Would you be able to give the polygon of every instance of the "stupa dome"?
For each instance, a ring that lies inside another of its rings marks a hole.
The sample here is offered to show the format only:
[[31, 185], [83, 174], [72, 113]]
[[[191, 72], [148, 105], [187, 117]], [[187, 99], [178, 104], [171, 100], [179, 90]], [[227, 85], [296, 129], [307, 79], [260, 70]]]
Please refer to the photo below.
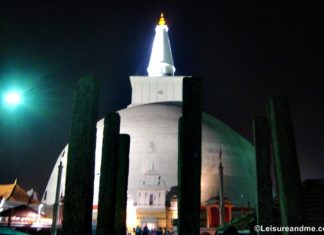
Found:
[[[144, 212], [140, 210], [131, 210], [129, 218], [144, 218], [141, 221], [134, 221], [129, 224], [131, 227], [136, 226], [136, 222], [141, 223], [147, 222], [145, 218], [152, 216], [164, 226], [168, 225], [165, 219], [159, 220], [166, 216], [165, 203], [169, 203], [173, 196], [177, 195], [178, 161], [178, 121], [182, 114], [182, 89], [184, 76], [174, 76], [175, 71], [168, 34], [168, 28], [162, 14], [156, 29], [148, 71], [148, 76], [130, 76], [132, 91], [132, 100], [128, 108], [118, 111], [121, 119], [120, 133], [130, 135], [129, 173], [128, 182], [128, 201], [127, 205], [128, 209], [137, 205], [146, 207]], [[248, 141], [222, 122], [203, 112], [202, 117], [202, 153], [201, 186], [201, 202], [203, 206], [211, 199], [219, 195], [220, 187], [219, 165], [221, 160], [223, 167], [223, 196], [229, 199], [235, 207], [244, 208], [255, 207], [256, 203], [255, 189], [256, 185], [254, 148]], [[59, 162], [62, 161], [63, 167], [60, 196], [64, 196], [66, 167], [68, 147], [67, 145], [59, 156], [51, 175], [43, 197], [43, 203], [54, 204]], [[97, 132], [95, 162], [95, 172], [93, 208], [97, 209], [98, 201], [102, 145], [104, 123], [103, 119], [97, 122]], [[143, 183], [143, 179], [148, 181], [149, 188], [157, 182], [159, 192], [141, 190]], [[158, 205], [162, 213], [160, 217], [156, 217], [152, 205]], [[222, 149], [222, 159], [218, 158]], [[140, 197], [142, 191], [146, 197]], [[153, 214], [144, 214], [150, 210]], [[174, 213], [172, 219], [176, 218]]]
[[[147, 104], [124, 109], [119, 111], [121, 118], [121, 133], [128, 133], [131, 137], [129, 178], [128, 187], [128, 192], [133, 195], [143, 175], [152, 168], [152, 162], [154, 165], [154, 169], [161, 174], [161, 176], [166, 183], [166, 187], [169, 192], [177, 186], [178, 158], [178, 121], [182, 113], [181, 103], [171, 102]], [[255, 172], [254, 147], [245, 139], [232, 129], [220, 121], [209, 115], [203, 112], [202, 119], [202, 167], [201, 190], [201, 201], [203, 203], [218, 193], [219, 185], [218, 167], [219, 161], [219, 149], [222, 148], [222, 163], [224, 167], [224, 195], [229, 198], [234, 204], [239, 205], [250, 203], [255, 203]], [[98, 131], [102, 132], [103, 124], [103, 119], [97, 123]], [[96, 165], [100, 163], [100, 149], [97, 149]], [[101, 141], [99, 137], [97, 145], [99, 147]]]
[[[128, 187], [128, 192], [136, 202], [136, 191], [140, 186], [143, 176], [152, 170], [152, 164], [154, 164], [153, 172], [158, 172], [165, 183], [167, 194], [167, 201], [175, 195], [177, 186], [178, 156], [178, 121], [182, 113], [181, 102], [165, 102], [140, 105], [120, 110], [121, 123], [120, 132], [125, 134], [129, 134], [131, 139], [130, 148], [130, 157]], [[224, 169], [224, 195], [231, 200], [234, 205], [247, 207], [249, 205], [254, 207], [256, 200], [255, 189], [256, 185], [254, 151], [254, 147], [244, 138], [228, 126], [210, 115], [202, 113], [202, 165], [201, 188], [201, 200], [202, 204], [219, 193], [219, 174], [218, 170], [219, 158], [219, 150], [222, 149], [222, 162]], [[104, 120], [102, 118], [97, 124], [96, 165], [95, 172], [94, 205], [98, 204], [98, 197], [103, 129]], [[50, 204], [54, 203], [54, 199], [59, 159], [54, 168], [46, 189], [48, 193], [44, 202]], [[62, 187], [64, 193], [65, 173], [63, 170]], [[66, 165], [66, 157], [62, 157], [63, 165]]]

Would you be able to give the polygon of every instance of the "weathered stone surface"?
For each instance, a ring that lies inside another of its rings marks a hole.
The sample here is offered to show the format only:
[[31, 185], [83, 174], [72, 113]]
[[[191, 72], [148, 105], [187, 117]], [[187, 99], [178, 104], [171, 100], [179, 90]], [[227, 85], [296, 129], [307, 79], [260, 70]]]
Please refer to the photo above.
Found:
[[126, 134], [120, 134], [119, 137], [119, 149], [118, 166], [116, 186], [116, 198], [115, 221], [115, 235], [126, 235], [126, 223], [127, 201], [127, 185], [128, 181], [129, 163], [130, 136]]
[[77, 85], [74, 108], [72, 119], [72, 125], [69, 143], [67, 168], [65, 188], [63, 220], [63, 235], [86, 235], [91, 234], [92, 220], [93, 185], [94, 179], [95, 144], [96, 140], [96, 124], [98, 116], [98, 109], [99, 87], [98, 82], [91, 76], [85, 76], [80, 79]]
[[115, 235], [115, 221], [116, 199], [116, 181], [118, 165], [119, 147], [120, 117], [118, 113], [110, 113], [105, 116], [104, 125], [103, 139], [102, 152], [100, 181], [99, 192], [98, 215], [97, 220], [97, 235]]
[[295, 141], [294, 134], [288, 102], [286, 98], [276, 97], [270, 99], [267, 107], [273, 151], [275, 170], [279, 201], [281, 224], [283, 226], [295, 226], [302, 225], [302, 212], [301, 187], [300, 174]]
[[182, 235], [199, 234], [200, 228], [200, 209], [201, 179], [201, 136], [202, 130], [201, 119], [201, 80], [195, 77], [189, 78], [185, 77], [183, 81], [183, 115], [179, 122], [179, 142], [178, 175], [179, 186], [178, 221], [179, 221], [178, 234]]
[[[253, 126], [254, 128], [254, 139], [256, 162], [257, 188], [257, 206], [256, 210], [257, 220], [257, 224], [265, 226], [274, 225], [273, 208], [272, 187], [270, 166], [271, 164], [270, 139], [270, 135], [269, 131], [267, 118], [262, 116], [258, 116], [254, 118]], [[267, 232], [259, 232], [259, 234], [271, 234], [273, 233]]]

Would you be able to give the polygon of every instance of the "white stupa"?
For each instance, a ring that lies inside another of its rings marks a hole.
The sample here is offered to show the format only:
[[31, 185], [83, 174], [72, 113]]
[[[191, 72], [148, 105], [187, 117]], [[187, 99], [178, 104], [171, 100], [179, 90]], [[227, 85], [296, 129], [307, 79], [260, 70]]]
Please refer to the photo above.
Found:
[[155, 29], [156, 33], [153, 44], [152, 49], [149, 65], [147, 71], [149, 76], [173, 76], [175, 72], [175, 68], [174, 66], [170, 43], [168, 35], [168, 28], [165, 21], [164, 17], [162, 13], [158, 24]]
[[[132, 91], [132, 101], [128, 108], [118, 111], [121, 117], [121, 133], [129, 134], [131, 138], [130, 149], [130, 158], [128, 188], [129, 199], [128, 204], [128, 226], [135, 226], [139, 223], [145, 221], [145, 216], [136, 216], [136, 206], [144, 205], [147, 211], [153, 211], [165, 206], [176, 193], [177, 187], [178, 131], [178, 121], [182, 113], [181, 103], [182, 99], [182, 81], [184, 76], [174, 76], [175, 71], [168, 34], [168, 29], [163, 14], [155, 29], [156, 33], [153, 44], [151, 57], [148, 68], [148, 76], [130, 76]], [[219, 149], [222, 148], [222, 163], [224, 167], [224, 194], [226, 198], [230, 199], [234, 206], [241, 207], [255, 207], [256, 203], [255, 189], [256, 185], [254, 148], [249, 142], [228, 126], [210, 115], [203, 113], [202, 118], [202, 165], [201, 188], [201, 202], [203, 206], [207, 200], [218, 195], [219, 191], [219, 177], [218, 173], [219, 155]], [[54, 167], [43, 196], [42, 202], [50, 205], [54, 203], [59, 161], [63, 161], [63, 169], [61, 191], [60, 195], [64, 196], [65, 175], [68, 145], [60, 154]], [[94, 209], [98, 204], [98, 196], [100, 172], [102, 141], [104, 120], [102, 118], [97, 124], [97, 134], [95, 168], [94, 197]], [[143, 190], [143, 179], [153, 172], [152, 165], [154, 165], [154, 170], [156, 185], [149, 188], [146, 194]], [[153, 191], [155, 186], [160, 191]], [[160, 200], [163, 194], [163, 201]]]

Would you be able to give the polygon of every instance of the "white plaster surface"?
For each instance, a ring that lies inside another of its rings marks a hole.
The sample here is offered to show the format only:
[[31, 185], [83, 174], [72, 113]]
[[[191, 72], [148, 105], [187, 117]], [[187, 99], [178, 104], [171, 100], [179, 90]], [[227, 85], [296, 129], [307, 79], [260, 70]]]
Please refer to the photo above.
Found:
[[[128, 192], [136, 202], [137, 198], [136, 192], [145, 173], [152, 167], [152, 163], [154, 163], [154, 169], [159, 172], [165, 184], [168, 198], [173, 195], [168, 194], [172, 188], [177, 186], [178, 120], [182, 111], [180, 102], [167, 102], [163, 103], [156, 103], [136, 106], [118, 111], [121, 117], [121, 133], [129, 134], [131, 138], [130, 153], [130, 164], [129, 171]], [[249, 206], [254, 207], [256, 201], [255, 190], [255, 171], [254, 148], [250, 143], [229, 127], [220, 121], [203, 112], [202, 135], [202, 169], [201, 192], [201, 201], [203, 203], [211, 197], [217, 195], [219, 178], [218, 180], [219, 148], [222, 147], [222, 158], [224, 169], [224, 193], [236, 206]], [[103, 119], [97, 122], [97, 137], [95, 175], [94, 203], [96, 206], [98, 199], [101, 155], [103, 125]], [[46, 201], [43, 197], [43, 203], [54, 204], [57, 174], [59, 159], [54, 167], [46, 189], [47, 193]], [[62, 194], [63, 194], [65, 179], [65, 170], [67, 155], [62, 158], [64, 166], [62, 182]]]

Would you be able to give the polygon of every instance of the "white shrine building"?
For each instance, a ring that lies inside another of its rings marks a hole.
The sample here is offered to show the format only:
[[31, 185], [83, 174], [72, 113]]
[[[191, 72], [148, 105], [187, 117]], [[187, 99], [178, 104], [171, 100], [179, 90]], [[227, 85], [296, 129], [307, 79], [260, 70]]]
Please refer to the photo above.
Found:
[[[118, 111], [121, 118], [120, 132], [130, 135], [131, 140], [130, 144], [127, 213], [127, 223], [128, 229], [147, 223], [152, 228], [171, 226], [173, 219], [177, 217], [177, 198], [178, 140], [178, 121], [182, 113], [182, 81], [184, 76], [174, 76], [175, 70], [168, 33], [168, 27], [162, 14], [158, 24], [155, 29], [156, 32], [152, 48], [151, 58], [147, 70], [149, 76], [130, 76], [132, 91], [132, 102], [127, 108]], [[218, 168], [220, 147], [222, 150], [222, 163], [224, 167], [224, 195], [228, 204], [227, 221], [239, 215], [242, 211], [256, 206], [256, 182], [254, 148], [252, 144], [228, 126], [207, 113], [202, 113], [202, 155], [201, 190], [202, 220], [207, 220], [203, 226], [212, 227], [217, 225], [217, 210], [211, 210], [217, 207], [217, 197], [219, 193], [219, 173]], [[54, 205], [58, 166], [62, 160], [63, 170], [60, 195], [64, 197], [67, 150], [67, 145], [58, 157], [54, 166], [42, 199], [43, 204]], [[96, 211], [98, 203], [98, 198], [103, 130], [104, 120], [100, 119], [97, 124], [97, 134], [95, 164], [95, 175], [93, 205], [94, 209], [93, 220], [96, 224]]]

